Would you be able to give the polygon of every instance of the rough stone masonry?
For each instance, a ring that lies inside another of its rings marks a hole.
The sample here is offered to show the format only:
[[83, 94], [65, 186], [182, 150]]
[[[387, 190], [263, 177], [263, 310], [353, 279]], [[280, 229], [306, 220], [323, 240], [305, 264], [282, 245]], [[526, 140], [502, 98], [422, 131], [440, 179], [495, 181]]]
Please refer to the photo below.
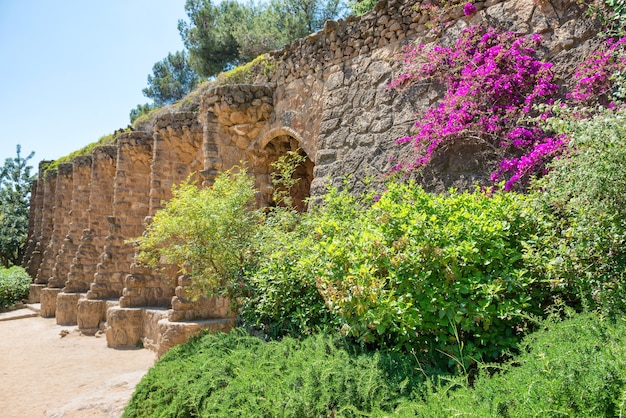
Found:
[[[217, 86], [203, 92], [197, 111], [161, 113], [144, 131], [122, 133], [114, 146], [97, 147], [90, 156], [80, 157], [55, 169], [46, 169], [49, 162], [42, 162], [32, 196], [30, 229], [24, 266], [33, 277], [31, 300], [41, 302], [41, 316], [54, 317], [60, 325], [76, 324], [85, 335], [105, 331], [109, 347], [130, 347], [142, 344], [160, 354], [202, 329], [227, 330], [233, 326], [235, 316], [226, 300], [211, 297], [193, 301], [187, 297], [188, 279], [171, 274], [156, 274], [134, 263], [134, 247], [127, 241], [143, 233], [145, 223], [171, 196], [171, 187], [195, 173], [195, 180], [209, 186], [217, 173], [245, 161], [258, 189], [257, 202], [260, 206], [271, 204], [271, 163], [289, 150], [301, 149], [306, 155], [298, 201], [322, 195], [329, 184], [340, 184], [346, 176], [356, 192], [363, 190], [366, 177], [379, 178], [390, 166], [389, 157], [400, 153], [394, 140], [409, 133], [416, 109], [424, 109], [441, 98], [438, 91], [420, 86], [400, 93], [387, 90], [387, 85], [399, 70], [396, 59], [404, 45], [437, 42], [449, 45], [465, 27], [483, 22], [522, 34], [541, 33], [545, 39], [540, 58], [551, 60], [562, 80], [568, 80], [581, 56], [597, 47], [597, 26], [574, 1], [492, 0], [474, 2], [478, 12], [464, 17], [461, 6], [436, 19], [415, 2], [399, 0], [381, 1], [371, 13], [325, 24], [322, 30], [270, 54], [276, 63], [267, 71], [256, 75], [256, 84]], [[451, 187], [464, 188], [485, 180], [491, 170], [488, 150], [474, 144], [457, 144], [436, 155], [419, 179], [428, 190], [438, 191]]]

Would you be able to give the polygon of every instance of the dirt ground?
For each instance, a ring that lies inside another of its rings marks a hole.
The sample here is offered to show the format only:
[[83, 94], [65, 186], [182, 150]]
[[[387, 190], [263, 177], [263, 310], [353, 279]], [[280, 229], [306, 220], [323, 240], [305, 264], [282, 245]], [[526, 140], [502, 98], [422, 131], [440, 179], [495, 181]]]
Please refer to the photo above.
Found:
[[155, 353], [145, 349], [119, 350], [107, 348], [104, 336], [82, 336], [74, 326], [58, 326], [53, 318], [32, 317], [0, 321], [0, 417], [31, 418], [120, 417], [135, 386], [155, 361]]

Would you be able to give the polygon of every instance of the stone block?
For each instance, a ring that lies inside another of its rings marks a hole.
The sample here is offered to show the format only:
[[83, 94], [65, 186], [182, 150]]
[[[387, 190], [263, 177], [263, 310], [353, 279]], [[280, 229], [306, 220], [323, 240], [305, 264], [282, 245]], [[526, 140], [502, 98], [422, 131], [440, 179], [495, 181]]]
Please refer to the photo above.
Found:
[[45, 288], [46, 286], [42, 284], [31, 284], [30, 286], [30, 290], [28, 299], [28, 303], [40, 303], [40, 300], [41, 290]]
[[141, 340], [143, 331], [143, 316], [142, 309], [138, 308], [130, 308], [112, 307], [107, 310], [105, 331], [106, 333], [107, 346], [111, 348], [130, 348], [139, 346], [142, 342]]
[[57, 295], [56, 313], [55, 311], [56, 323], [59, 325], [77, 325], [77, 312], [79, 299], [85, 296], [78, 293], [66, 293], [62, 292]]
[[41, 308], [40, 309], [40, 316], [46, 318], [51, 318], [55, 316], [56, 312], [57, 296], [63, 290], [59, 288], [50, 288], [46, 287], [41, 290], [40, 297]]
[[229, 332], [235, 325], [235, 319], [218, 319], [187, 322], [171, 322], [167, 319], [163, 319], [158, 322], [158, 330], [159, 339], [156, 346], [157, 357], [160, 357], [168, 351], [173, 346], [184, 343], [191, 337], [197, 335], [203, 330], [207, 330], [212, 333], [223, 332]]
[[107, 301], [101, 300], [93, 300], [82, 298], [77, 303], [77, 324], [80, 332], [86, 335], [93, 335], [100, 330], [106, 319]]

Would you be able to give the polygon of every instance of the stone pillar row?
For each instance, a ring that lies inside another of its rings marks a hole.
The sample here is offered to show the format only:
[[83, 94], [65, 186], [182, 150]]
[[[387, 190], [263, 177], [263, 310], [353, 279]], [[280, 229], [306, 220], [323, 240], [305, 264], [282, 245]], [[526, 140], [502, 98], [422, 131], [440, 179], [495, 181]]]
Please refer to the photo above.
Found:
[[142, 344], [161, 354], [173, 345], [182, 342], [201, 328], [229, 329], [234, 323], [226, 300], [216, 299], [187, 300], [184, 285], [189, 285], [188, 280], [179, 279], [174, 268], [171, 273], [159, 275], [135, 263], [135, 250], [131, 240], [145, 232], [145, 225], [171, 196], [171, 187], [189, 178], [198, 182], [208, 180], [205, 169], [205, 150], [204, 127], [194, 112], [183, 112], [164, 115], [156, 120], [153, 132], [133, 131], [119, 134], [115, 145], [96, 147], [91, 155], [76, 157], [71, 162], [54, 165], [47, 161], [40, 163], [39, 176], [32, 189], [29, 236], [23, 264], [34, 280], [31, 289], [30, 302], [41, 304], [40, 316], [56, 319], [59, 325], [77, 325], [80, 331], [88, 335], [105, 332], [110, 347], [131, 347]]

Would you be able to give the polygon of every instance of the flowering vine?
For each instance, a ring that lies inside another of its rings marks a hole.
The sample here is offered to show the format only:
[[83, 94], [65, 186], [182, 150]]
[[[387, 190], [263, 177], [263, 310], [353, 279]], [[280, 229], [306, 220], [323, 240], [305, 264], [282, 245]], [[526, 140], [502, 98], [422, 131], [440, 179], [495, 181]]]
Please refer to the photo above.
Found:
[[574, 77], [577, 82], [575, 88], [567, 94], [567, 98], [573, 102], [589, 106], [599, 104], [608, 108], [614, 108], [626, 100], [626, 37], [616, 40], [611, 38], [606, 41], [602, 47], [593, 53], [575, 70]]
[[420, 116], [414, 126], [414, 135], [398, 139], [398, 143], [413, 142], [417, 156], [412, 162], [395, 168], [415, 169], [428, 162], [437, 148], [454, 139], [472, 137], [520, 157], [504, 159], [492, 177], [495, 182], [505, 175], [510, 175], [504, 187], [510, 189], [515, 182], [537, 170], [545, 159], [559, 150], [566, 139], [552, 137], [535, 122], [528, 121], [529, 117], [538, 116], [533, 108], [535, 104], [552, 102], [558, 89], [555, 83], [551, 64], [535, 58], [535, 48], [543, 41], [539, 35], [526, 36], [475, 26], [464, 30], [455, 45], [450, 48], [436, 46], [429, 50], [423, 45], [405, 50], [404, 61], [407, 71], [390, 83], [390, 88], [397, 88], [417, 82], [440, 83], [446, 91], [441, 102]]

